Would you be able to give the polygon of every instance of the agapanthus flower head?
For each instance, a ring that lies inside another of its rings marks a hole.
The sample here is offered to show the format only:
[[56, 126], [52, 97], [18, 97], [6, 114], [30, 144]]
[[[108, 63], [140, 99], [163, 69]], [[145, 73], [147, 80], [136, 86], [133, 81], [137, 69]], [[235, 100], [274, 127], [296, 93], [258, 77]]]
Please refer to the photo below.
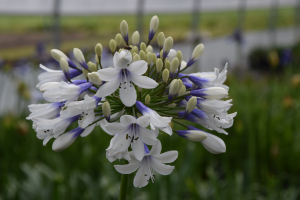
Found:
[[[135, 187], [145, 187], [150, 181], [155, 182], [155, 172], [166, 176], [174, 170], [174, 166], [164, 165], [176, 160], [178, 156], [178, 151], [170, 151], [161, 154], [161, 146], [160, 137], [174, 137], [173, 133], [193, 142], [199, 142], [210, 152], [214, 154], [226, 152], [225, 142], [220, 138], [200, 129], [199, 126], [227, 135], [226, 129], [232, 126], [236, 113], [227, 114], [232, 104], [232, 100], [222, 100], [229, 95], [229, 87], [224, 84], [227, 73], [227, 64], [221, 73], [218, 68], [211, 72], [200, 72], [189, 74], [184, 74], [184, 70], [193, 65], [200, 57], [204, 50], [203, 44], [198, 45], [194, 50], [188, 63], [183, 60], [183, 52], [173, 49], [173, 37], [166, 38], [162, 32], [158, 34], [157, 39], [159, 50], [157, 51], [150, 44], [158, 28], [159, 22], [158, 16], [154, 16], [151, 20], [149, 29], [148, 42], [140, 41], [140, 37], [137, 31], [132, 34], [132, 44], [129, 44], [127, 21], [123, 20], [120, 25], [121, 34], [117, 33], [114, 39], [110, 40], [109, 45], [113, 58], [113, 67], [103, 66], [101, 60], [103, 48], [99, 42], [95, 47], [95, 54], [96, 64], [90, 61], [86, 62], [84, 55], [80, 49], [74, 48], [73, 53], [76, 61], [72, 61], [62, 52], [56, 49], [51, 50], [51, 54], [60, 66], [62, 70], [52, 70], [40, 65], [45, 72], [38, 76], [39, 82], [36, 87], [43, 93], [44, 99], [50, 103], [42, 104], [33, 104], [28, 107], [31, 113], [26, 119], [33, 121], [33, 127], [37, 134], [37, 138], [42, 139], [45, 146], [52, 138], [56, 138], [51, 148], [55, 151], [61, 151], [67, 148], [79, 138], [88, 136], [96, 126], [100, 126], [103, 131], [113, 137], [106, 151], [106, 157], [111, 163], [118, 159], [125, 159], [130, 163], [126, 165], [115, 165], [115, 170], [126, 175], [137, 171], [133, 183]], [[67, 131], [72, 124], [78, 124], [73, 130]], [[187, 125], [186, 121], [193, 125]]]

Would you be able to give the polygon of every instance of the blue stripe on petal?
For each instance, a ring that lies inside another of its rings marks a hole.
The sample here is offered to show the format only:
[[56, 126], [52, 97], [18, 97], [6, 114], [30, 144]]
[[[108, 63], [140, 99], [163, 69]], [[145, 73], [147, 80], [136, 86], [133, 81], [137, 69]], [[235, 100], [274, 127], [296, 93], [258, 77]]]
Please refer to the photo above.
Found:
[[141, 113], [144, 114], [144, 112], [148, 112], [152, 110], [146, 106], [141, 102], [140, 101], [136, 101], [136, 106]]
[[71, 69], [70, 71], [69, 69], [69, 75], [70, 79], [71, 79], [81, 74], [82, 73], [81, 69], [80, 71], [75, 69]]
[[199, 76], [190, 75], [189, 78], [190, 82], [191, 81], [199, 87], [202, 88], [205, 86], [203, 84], [208, 82], [209, 80], [205, 78], [197, 77]]
[[151, 40], [152, 40], [156, 32], [152, 30], [149, 30], [148, 39]]
[[189, 67], [195, 63], [197, 61], [192, 58], [190, 58], [187, 64], [187, 67]]
[[91, 89], [92, 83], [88, 82], [88, 83], [81, 84], [79, 85], [80, 89], [79, 92], [80, 94], [85, 91], [89, 89], [90, 87]]
[[145, 154], [148, 154], [150, 152], [148, 147], [144, 142], [144, 146]]
[[73, 135], [73, 136], [71, 137], [76, 138], [86, 129], [82, 129], [81, 127], [78, 127], [74, 129], [69, 132], [70, 133], [74, 134]]

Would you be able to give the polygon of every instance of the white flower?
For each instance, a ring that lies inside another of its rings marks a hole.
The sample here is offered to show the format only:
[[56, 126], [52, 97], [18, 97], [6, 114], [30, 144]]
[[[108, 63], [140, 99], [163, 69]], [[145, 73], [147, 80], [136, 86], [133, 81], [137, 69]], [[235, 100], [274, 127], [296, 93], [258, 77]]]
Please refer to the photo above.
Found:
[[106, 128], [110, 133], [117, 134], [114, 138], [112, 145], [112, 150], [118, 152], [124, 152], [131, 145], [134, 154], [137, 160], [141, 160], [144, 156], [144, 143], [150, 145], [154, 145], [157, 141], [155, 133], [147, 128], [150, 123], [150, 116], [143, 116], [137, 119], [132, 116], [128, 115], [123, 115], [120, 119], [120, 123], [110, 123], [106, 125]]
[[57, 103], [45, 104], [32, 104], [28, 106], [31, 113], [27, 118], [28, 119], [34, 119], [38, 118], [45, 119], [52, 119], [58, 116], [59, 113], [62, 107], [63, 107], [65, 102], [55, 102]]
[[125, 50], [120, 53], [116, 52], [113, 59], [115, 68], [102, 69], [98, 71], [99, 76], [103, 81], [110, 81], [99, 88], [95, 96], [101, 97], [105, 97], [111, 94], [119, 88], [120, 90], [120, 98], [124, 105], [129, 107], [133, 105], [136, 101], [137, 96], [135, 88], [133, 83], [142, 88], [150, 89], [154, 88], [158, 85], [155, 81], [148, 77], [142, 76], [147, 70], [147, 63], [142, 60], [136, 61], [131, 63], [132, 59], [131, 52]]
[[130, 156], [128, 150], [129, 149], [126, 149], [122, 152], [115, 151], [113, 148], [114, 141], [118, 134], [117, 134], [111, 139], [109, 147], [106, 150], [106, 158], [111, 162], [115, 161], [117, 159], [123, 159], [123, 158], [129, 161], [130, 160]]
[[161, 144], [159, 140], [157, 142], [152, 148], [150, 153], [148, 148], [145, 144], [144, 150], [145, 148], [145, 157], [140, 161], [135, 158], [132, 152], [130, 152], [130, 157], [129, 164], [125, 165], [116, 165], [114, 166], [116, 170], [120, 173], [125, 174], [130, 174], [137, 170], [138, 169], [134, 179], [134, 186], [140, 188], [146, 186], [150, 180], [155, 181], [154, 176], [152, 169], [158, 173], [163, 175], [167, 175], [171, 174], [175, 167], [173, 166], [166, 165], [163, 163], [170, 163], [176, 160], [178, 156], [178, 152], [176, 151], [169, 151], [162, 154], [160, 154], [161, 150]]

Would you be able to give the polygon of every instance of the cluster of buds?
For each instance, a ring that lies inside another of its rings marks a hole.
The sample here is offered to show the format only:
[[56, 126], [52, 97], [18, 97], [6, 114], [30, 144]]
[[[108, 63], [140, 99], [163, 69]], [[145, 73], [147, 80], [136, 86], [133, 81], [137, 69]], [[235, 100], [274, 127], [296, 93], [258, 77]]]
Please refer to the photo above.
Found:
[[[75, 61], [70, 60], [63, 52], [55, 49], [50, 51], [52, 56], [59, 64], [62, 70], [52, 70], [40, 65], [45, 72], [39, 75], [37, 87], [43, 94], [44, 99], [50, 102], [45, 104], [33, 104], [29, 106], [31, 113], [27, 119], [31, 119], [38, 138], [43, 140], [44, 146], [51, 138], [55, 138], [52, 147], [54, 151], [62, 151], [71, 145], [79, 136], [84, 137], [90, 134], [96, 126], [100, 126], [104, 132], [112, 136], [109, 146], [106, 150], [106, 157], [111, 163], [117, 159], [127, 159], [130, 164], [114, 166], [117, 171], [124, 174], [130, 174], [137, 170], [133, 186], [142, 187], [147, 185], [150, 180], [154, 182], [154, 171], [163, 175], [169, 175], [175, 167], [164, 164], [172, 162], [178, 158], [178, 151], [172, 151], [161, 153], [161, 143], [158, 137], [169, 137], [174, 133], [188, 140], [201, 143], [205, 149], [214, 154], [226, 152], [226, 146], [222, 139], [212, 134], [196, 128], [199, 125], [219, 133], [228, 134], [224, 129], [231, 127], [236, 113], [231, 114], [227, 113], [231, 106], [231, 100], [222, 101], [227, 98], [229, 88], [223, 84], [226, 79], [227, 65], [221, 73], [217, 68], [212, 72], [201, 72], [189, 74], [184, 74], [184, 70], [192, 66], [199, 58], [205, 49], [202, 43], [196, 46], [188, 62], [184, 62], [182, 52], [173, 49], [173, 37], [167, 37], [161, 32], [157, 35], [158, 51], [154, 52], [154, 48], [150, 45], [156, 33], [159, 23], [159, 17], [155, 16], [151, 19], [147, 43], [141, 42], [139, 32], [135, 31], [132, 35], [130, 44], [127, 21], [123, 20], [120, 25], [120, 33], [110, 40], [109, 45], [113, 58], [114, 67], [102, 66], [101, 61], [103, 49], [101, 44], [95, 45], [95, 57], [96, 63], [86, 61], [81, 49], [75, 48], [73, 52]], [[69, 126], [77, 121], [78, 127], [70, 131], [66, 131]], [[186, 121], [193, 125], [187, 125]]]

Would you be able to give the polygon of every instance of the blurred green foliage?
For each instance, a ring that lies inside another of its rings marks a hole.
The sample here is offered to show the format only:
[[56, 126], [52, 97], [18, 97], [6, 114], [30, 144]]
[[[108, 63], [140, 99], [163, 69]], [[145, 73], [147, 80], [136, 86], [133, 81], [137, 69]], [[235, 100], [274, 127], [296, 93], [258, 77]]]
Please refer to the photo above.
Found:
[[[234, 76], [229, 76], [226, 84], [230, 86], [229, 93], [234, 105], [229, 111], [238, 113], [233, 127], [228, 130], [229, 136], [214, 133], [225, 141], [228, 150], [225, 154], [213, 155], [206, 151], [200, 143], [191, 142], [179, 137], [175, 134], [171, 137], [167, 135], [159, 135], [163, 147], [162, 152], [176, 150], [180, 153], [178, 158], [173, 164], [176, 168], [170, 176], [157, 175], [156, 181], [141, 189], [133, 188], [133, 173], [129, 178], [128, 199], [170, 199], [174, 200], [191, 199], [241, 199], [245, 200], [256, 199], [300, 199], [299, 178], [300, 172], [298, 160], [300, 153], [300, 111], [300, 78], [299, 69], [290, 69], [279, 75], [269, 74], [265, 76], [254, 77], [249, 75], [239, 79]], [[104, 133], [98, 128], [86, 138], [79, 138], [65, 151], [58, 153], [51, 151], [51, 141], [46, 147], [42, 147], [42, 141], [37, 139], [30, 123], [23, 118], [16, 118], [12, 116], [5, 116], [0, 121], [1, 132], [0, 137], [0, 199], [46, 200], [55, 199], [117, 199], [121, 175], [115, 171], [113, 165], [120, 162], [109, 163], [105, 156], [105, 150], [108, 146], [111, 136]]]

